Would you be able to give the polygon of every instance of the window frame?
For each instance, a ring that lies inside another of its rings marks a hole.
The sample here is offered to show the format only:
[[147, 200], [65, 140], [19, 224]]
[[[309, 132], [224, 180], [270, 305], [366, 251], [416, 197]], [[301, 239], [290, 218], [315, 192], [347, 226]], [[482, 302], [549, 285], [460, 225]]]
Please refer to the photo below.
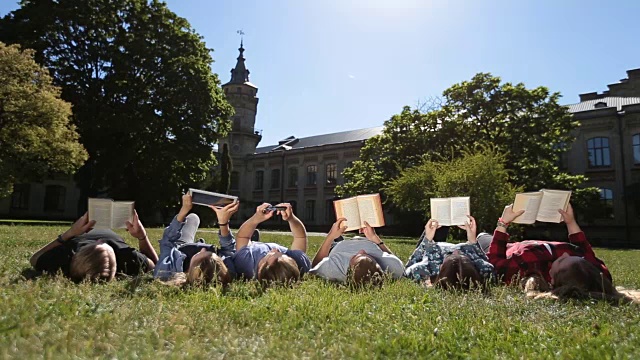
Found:
[[[601, 136], [598, 136], [587, 139], [587, 152], [588, 168], [608, 168], [612, 167], [610, 142], [608, 137]], [[606, 146], [603, 144], [606, 140]], [[597, 160], [600, 158], [600, 161]], [[605, 154], [607, 155], [605, 158]]]
[[256, 170], [254, 176], [254, 190], [264, 190], [264, 170]]
[[[305, 185], [308, 186], [316, 186], [317, 184], [317, 165], [307, 165], [306, 170], [306, 180]], [[311, 173], [310, 169], [312, 168], [314, 169]]]

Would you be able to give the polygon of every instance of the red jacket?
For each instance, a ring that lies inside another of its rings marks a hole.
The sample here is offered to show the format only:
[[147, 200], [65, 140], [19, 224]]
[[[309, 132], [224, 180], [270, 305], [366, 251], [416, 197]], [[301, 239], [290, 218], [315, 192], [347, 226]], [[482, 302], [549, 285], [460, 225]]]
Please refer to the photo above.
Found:
[[607, 277], [611, 279], [609, 271], [604, 263], [596, 257], [583, 232], [569, 234], [569, 242], [555, 242], [536, 240], [529, 240], [508, 244], [509, 235], [495, 230], [488, 254], [489, 262], [493, 264], [498, 275], [502, 277], [504, 282], [509, 284], [515, 276], [524, 277], [533, 273], [540, 273], [548, 282], [552, 281], [549, 272], [553, 262], [566, 252], [571, 256], [580, 256], [594, 265]]

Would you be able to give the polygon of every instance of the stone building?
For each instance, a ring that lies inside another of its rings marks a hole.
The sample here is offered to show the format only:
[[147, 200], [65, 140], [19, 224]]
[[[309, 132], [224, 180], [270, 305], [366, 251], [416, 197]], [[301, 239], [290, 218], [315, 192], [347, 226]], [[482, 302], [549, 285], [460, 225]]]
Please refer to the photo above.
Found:
[[589, 179], [586, 185], [600, 188], [602, 205], [597, 218], [592, 221], [580, 223], [591, 240], [598, 243], [625, 246], [640, 246], [640, 69], [628, 70], [626, 78], [608, 86], [608, 90], [601, 93], [586, 93], [580, 95], [580, 103], [569, 105], [569, 110], [581, 124], [576, 134], [576, 138], [561, 162], [569, 172], [575, 174], [584, 174]]

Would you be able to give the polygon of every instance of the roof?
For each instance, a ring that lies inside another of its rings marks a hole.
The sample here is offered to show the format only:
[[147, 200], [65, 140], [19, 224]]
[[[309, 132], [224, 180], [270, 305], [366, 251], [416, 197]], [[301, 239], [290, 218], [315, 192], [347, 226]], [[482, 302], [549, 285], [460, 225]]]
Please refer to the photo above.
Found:
[[[640, 104], [640, 97], [606, 97], [597, 99], [580, 102], [581, 103], [567, 105], [569, 108], [569, 112], [574, 113], [594, 110], [604, 108], [610, 108], [615, 107], [617, 111], [621, 111], [623, 106], [636, 104]], [[599, 103], [604, 103], [597, 106], [595, 105]]]
[[279, 147], [281, 148], [286, 145], [287, 150], [294, 149], [299, 149], [324, 145], [345, 143], [359, 141], [363, 141], [377, 135], [381, 134], [384, 126], [354, 130], [320, 135], [302, 138], [289, 137], [285, 139], [279, 144], [272, 145], [256, 148], [256, 154], [267, 153]]

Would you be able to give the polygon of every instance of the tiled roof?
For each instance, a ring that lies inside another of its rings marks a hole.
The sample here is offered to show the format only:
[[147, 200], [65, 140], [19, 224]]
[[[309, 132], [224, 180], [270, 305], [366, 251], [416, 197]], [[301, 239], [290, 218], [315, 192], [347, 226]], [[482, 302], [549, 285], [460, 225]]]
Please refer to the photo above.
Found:
[[[567, 105], [569, 108], [569, 112], [574, 113], [594, 110], [602, 108], [607, 108], [616, 107], [617, 111], [621, 111], [623, 106], [628, 105], [636, 104], [640, 104], [640, 97], [605, 97], [603, 98], [597, 99], [580, 102], [581, 103]], [[597, 103], [603, 103], [603, 104], [596, 107]]]
[[[335, 133], [325, 134], [297, 139], [297, 141], [291, 141], [287, 143], [287, 149], [298, 149], [331, 144], [337, 144], [358, 141], [362, 141], [382, 133], [383, 128], [381, 125], [380, 127], [368, 128]], [[256, 154], [267, 153], [282, 145], [276, 144], [257, 148], [256, 150]]]

